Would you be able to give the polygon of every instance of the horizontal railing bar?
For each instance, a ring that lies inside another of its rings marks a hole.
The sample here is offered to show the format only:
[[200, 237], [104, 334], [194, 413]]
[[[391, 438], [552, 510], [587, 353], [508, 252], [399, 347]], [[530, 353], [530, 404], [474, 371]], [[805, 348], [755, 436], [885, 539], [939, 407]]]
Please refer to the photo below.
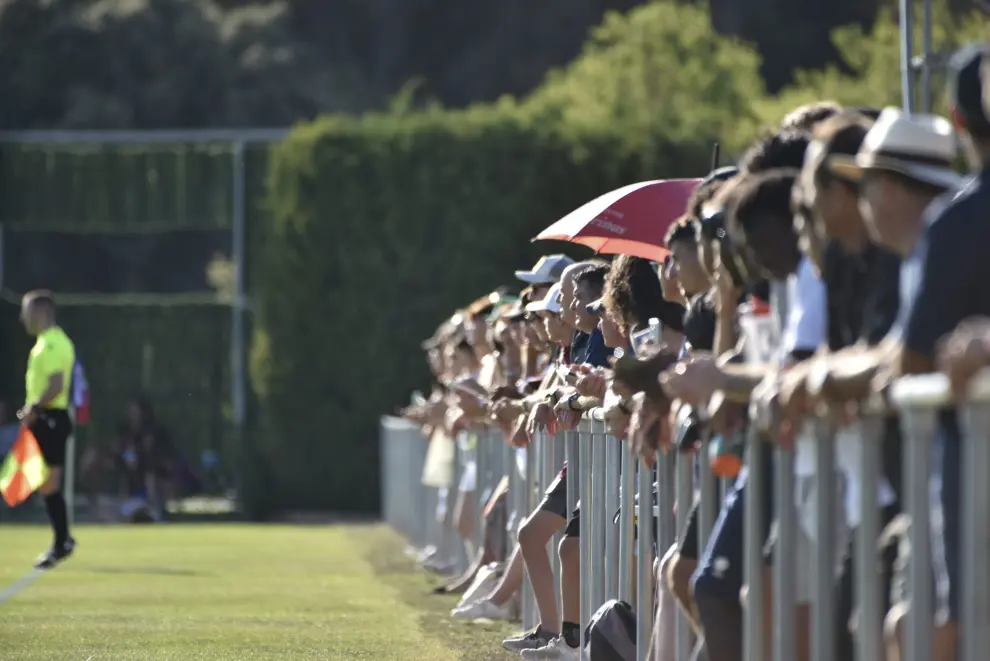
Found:
[[[891, 389], [891, 401], [896, 408], [923, 408], [932, 409], [945, 407], [951, 405], [953, 401], [948, 377], [940, 373], [916, 375], [903, 377], [894, 382]], [[967, 401], [985, 403], [990, 401], [990, 370], [983, 370], [970, 383]]]

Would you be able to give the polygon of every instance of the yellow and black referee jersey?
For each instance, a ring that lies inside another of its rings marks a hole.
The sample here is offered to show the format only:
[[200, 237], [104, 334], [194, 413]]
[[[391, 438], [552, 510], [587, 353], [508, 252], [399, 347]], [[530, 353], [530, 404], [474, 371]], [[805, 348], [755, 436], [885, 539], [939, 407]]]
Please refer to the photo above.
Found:
[[46, 404], [45, 409], [69, 409], [72, 374], [75, 362], [75, 346], [65, 332], [59, 326], [53, 326], [40, 333], [29, 355], [25, 381], [26, 399], [28, 403], [37, 402], [46, 391], [51, 375], [61, 373], [63, 377], [63, 387], [60, 393], [51, 401]]

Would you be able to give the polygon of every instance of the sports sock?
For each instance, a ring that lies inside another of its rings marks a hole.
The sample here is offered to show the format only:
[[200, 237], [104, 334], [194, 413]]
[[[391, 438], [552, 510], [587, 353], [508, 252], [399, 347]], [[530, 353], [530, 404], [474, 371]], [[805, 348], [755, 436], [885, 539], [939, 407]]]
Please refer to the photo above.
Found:
[[55, 536], [55, 545], [60, 546], [68, 542], [69, 536], [67, 514], [67, 508], [62, 492], [57, 492], [44, 497], [47, 514], [48, 514]]
[[569, 622], [562, 622], [562, 635], [566, 644], [572, 648], [577, 648], [580, 644], [580, 624]]

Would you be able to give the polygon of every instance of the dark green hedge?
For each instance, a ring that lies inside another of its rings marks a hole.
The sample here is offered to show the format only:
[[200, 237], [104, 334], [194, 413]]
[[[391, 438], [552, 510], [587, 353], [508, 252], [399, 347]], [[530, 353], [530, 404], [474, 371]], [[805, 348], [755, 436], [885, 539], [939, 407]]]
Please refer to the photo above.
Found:
[[270, 508], [331, 508], [337, 510], [375, 510], [378, 502], [378, 417], [406, 401], [411, 388], [426, 386], [427, 371], [419, 344], [445, 315], [487, 290], [513, 281], [512, 270], [530, 265], [539, 254], [563, 247], [528, 242], [542, 228], [596, 195], [630, 182], [649, 178], [698, 175], [706, 171], [709, 145], [679, 146], [641, 136], [636, 144], [616, 130], [562, 132], [559, 125], [529, 121], [513, 108], [502, 106], [452, 113], [437, 111], [405, 116], [368, 116], [357, 121], [331, 117], [299, 128], [273, 154], [268, 178], [272, 220], [260, 258], [252, 369], [261, 415], [257, 449], [261, 472], [254, 483], [267, 489], [261, 500]]

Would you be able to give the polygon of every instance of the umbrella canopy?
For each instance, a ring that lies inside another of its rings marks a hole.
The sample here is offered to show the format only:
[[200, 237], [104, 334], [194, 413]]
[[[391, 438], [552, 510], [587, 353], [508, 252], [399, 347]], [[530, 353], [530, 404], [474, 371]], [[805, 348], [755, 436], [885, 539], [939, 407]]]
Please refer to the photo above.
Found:
[[625, 254], [657, 261], [665, 259], [668, 253], [664, 245], [664, 237], [671, 224], [684, 213], [688, 200], [702, 179], [672, 179], [649, 181], [628, 185], [600, 196], [570, 213], [541, 232], [534, 240], [558, 240], [581, 244], [603, 254]]

